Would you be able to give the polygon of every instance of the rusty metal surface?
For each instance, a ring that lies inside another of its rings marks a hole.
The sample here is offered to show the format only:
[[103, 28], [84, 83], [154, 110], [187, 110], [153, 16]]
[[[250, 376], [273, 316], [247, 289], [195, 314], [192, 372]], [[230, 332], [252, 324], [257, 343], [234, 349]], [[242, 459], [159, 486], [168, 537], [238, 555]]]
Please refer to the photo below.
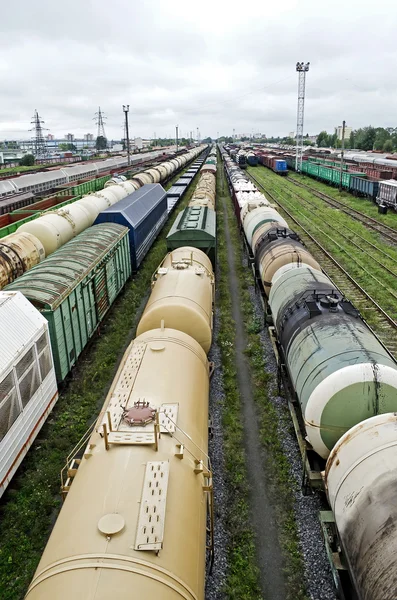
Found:
[[36, 305], [54, 310], [78, 283], [84, 277], [103, 259], [111, 246], [125, 235], [128, 231], [125, 227], [115, 224], [101, 224], [88, 229], [54, 253], [48, 258], [12, 283], [6, 289], [20, 291]]

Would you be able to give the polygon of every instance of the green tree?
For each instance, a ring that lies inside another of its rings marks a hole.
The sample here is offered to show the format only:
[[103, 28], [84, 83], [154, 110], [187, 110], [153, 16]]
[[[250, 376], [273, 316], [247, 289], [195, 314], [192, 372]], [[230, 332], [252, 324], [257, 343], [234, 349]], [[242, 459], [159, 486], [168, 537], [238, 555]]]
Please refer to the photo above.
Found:
[[330, 145], [329, 142], [330, 135], [329, 137], [328, 133], [324, 130], [320, 132], [317, 137], [317, 146], [320, 147], [327, 147]]
[[[339, 141], [336, 133], [335, 133], [328, 136], [328, 145], [333, 148], [337, 148], [342, 146], [341, 145], [340, 139]], [[340, 141], [340, 145], [338, 145], [339, 143]]]
[[384, 128], [377, 128], [376, 131], [375, 139], [374, 144], [374, 149], [377, 150], [382, 150], [385, 143], [389, 138], [390, 140], [390, 133]]
[[376, 136], [376, 129], [371, 126], [361, 128], [355, 131], [355, 146], [359, 149], [368, 151], [373, 149], [374, 144]]
[[27, 154], [23, 156], [19, 163], [21, 167], [22, 166], [33, 166], [35, 163], [35, 157], [31, 154]]
[[384, 143], [383, 148], [382, 148], [384, 152], [392, 152], [393, 150], [393, 143], [391, 139], [389, 137]]
[[210, 137], [208, 137], [204, 139], [201, 141], [204, 143], [212, 143], [212, 138]]
[[106, 138], [102, 136], [98, 136], [96, 140], [96, 149], [98, 150], [102, 150], [107, 148], [107, 140]]
[[349, 139], [350, 147], [351, 149], [355, 148], [355, 135], [354, 131], [351, 131], [350, 136], [350, 141]]
[[64, 151], [75, 151], [77, 150], [76, 146], [72, 143], [69, 143], [65, 142], [58, 145], [59, 150]]

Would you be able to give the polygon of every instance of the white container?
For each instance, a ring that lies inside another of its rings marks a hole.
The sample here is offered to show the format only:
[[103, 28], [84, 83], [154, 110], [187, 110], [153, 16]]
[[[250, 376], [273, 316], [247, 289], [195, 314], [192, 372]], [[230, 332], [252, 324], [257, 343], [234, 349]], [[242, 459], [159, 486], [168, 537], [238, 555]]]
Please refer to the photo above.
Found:
[[95, 219], [92, 219], [89, 211], [85, 208], [83, 204], [79, 204], [78, 201], [52, 212], [61, 216], [69, 222], [72, 228], [73, 233], [72, 237], [77, 235], [92, 225]]
[[264, 206], [259, 208], [255, 208], [251, 211], [247, 210], [243, 223], [244, 230], [248, 243], [251, 248], [252, 242], [252, 237], [257, 227], [259, 227], [262, 223], [274, 221], [279, 223], [283, 227], [288, 227], [288, 225], [278, 212], [272, 208]]
[[38, 238], [44, 247], [46, 256], [51, 254], [74, 236], [72, 224], [62, 216], [53, 212], [49, 212], [38, 218], [20, 226], [19, 231], [30, 233]]
[[100, 212], [98, 206], [88, 198], [87, 197], [83, 197], [83, 198], [75, 202], [74, 204], [81, 206], [87, 211], [90, 217], [91, 223], [92, 224], [95, 220], [99, 213]]
[[0, 398], [0, 498], [52, 409], [58, 397], [57, 387], [48, 331], [48, 322], [32, 304], [19, 292], [0, 292], [0, 326], [2, 342], [0, 346], [0, 387], [2, 392]]
[[370, 418], [353, 427], [339, 440], [329, 456], [326, 467], [325, 476], [328, 497], [351, 570], [361, 597], [366, 600], [392, 600], [396, 599], [397, 581], [397, 506], [396, 502], [397, 482], [397, 413], [387, 413]]
[[144, 172], [151, 176], [153, 184], [154, 183], [159, 183], [160, 181], [160, 174], [158, 170], [156, 169], [149, 169]]
[[93, 195], [101, 197], [108, 201], [110, 206], [114, 204], [123, 198], [127, 195], [123, 189], [121, 185], [114, 185], [102, 190], [97, 192]]
[[128, 180], [120, 184], [120, 188], [121, 186], [125, 191], [127, 195], [129, 195], [138, 189], [140, 189], [139, 188], [135, 182]]

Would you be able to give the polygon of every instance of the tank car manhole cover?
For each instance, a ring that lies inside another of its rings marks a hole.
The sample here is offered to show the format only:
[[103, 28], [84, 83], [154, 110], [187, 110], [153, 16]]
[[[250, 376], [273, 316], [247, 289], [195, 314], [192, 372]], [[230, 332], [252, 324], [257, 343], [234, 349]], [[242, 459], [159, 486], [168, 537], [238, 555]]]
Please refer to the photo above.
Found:
[[119, 514], [114, 513], [110, 513], [105, 515], [99, 520], [98, 524], [98, 528], [101, 533], [105, 535], [113, 535], [119, 532], [124, 528], [125, 524], [125, 520], [123, 516]]

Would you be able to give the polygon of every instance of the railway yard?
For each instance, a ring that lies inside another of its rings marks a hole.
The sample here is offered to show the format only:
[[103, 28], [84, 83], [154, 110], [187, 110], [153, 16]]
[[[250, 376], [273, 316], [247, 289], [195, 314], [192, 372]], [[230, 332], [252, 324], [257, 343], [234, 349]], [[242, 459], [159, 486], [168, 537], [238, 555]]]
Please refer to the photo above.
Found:
[[[397, 213], [380, 214], [375, 203], [291, 170], [282, 156], [262, 155], [263, 164], [243, 160], [234, 148], [203, 144], [172, 156], [147, 156], [147, 162], [125, 171], [125, 160], [115, 161], [113, 173], [100, 164], [82, 189], [63, 168], [62, 191], [47, 182], [48, 198], [14, 207], [3, 193], [12, 210], [1, 212], [0, 322], [12, 350], [4, 353], [0, 386], [0, 600], [65, 600], [72, 594], [78, 600], [153, 598], [199, 600], [394, 600], [397, 581], [394, 567], [397, 521], [394, 498], [397, 394]], [[13, 330], [10, 314], [18, 309], [29, 328]], [[30, 193], [28, 184], [12, 183], [17, 193]], [[26, 364], [29, 351], [37, 362]]]

